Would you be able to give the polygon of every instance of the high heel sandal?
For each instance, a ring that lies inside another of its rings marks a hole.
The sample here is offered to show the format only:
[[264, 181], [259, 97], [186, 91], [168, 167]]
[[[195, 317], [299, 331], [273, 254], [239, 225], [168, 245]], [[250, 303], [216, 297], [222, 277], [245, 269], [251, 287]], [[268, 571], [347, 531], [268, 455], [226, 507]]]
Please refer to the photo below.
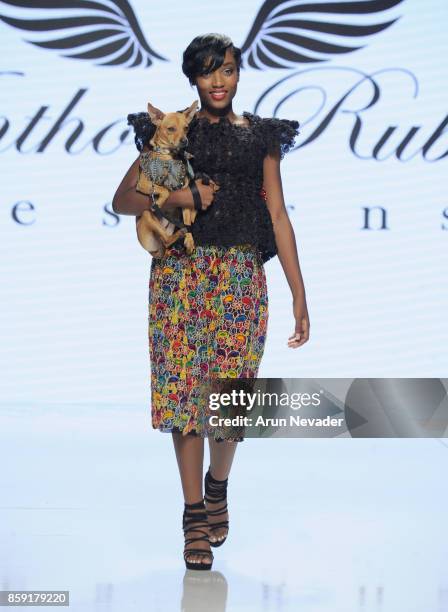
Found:
[[[196, 531], [202, 534], [197, 536], [186, 537], [185, 541], [184, 558], [187, 569], [210, 570], [212, 566], [214, 557], [212, 551], [208, 551], [204, 549], [196, 548], [186, 548], [190, 543], [202, 540], [209, 541], [209, 536], [207, 532], [204, 528], [208, 527], [208, 523], [204, 500], [203, 498], [201, 501], [190, 504], [185, 503], [183, 518], [183, 529], [185, 537], [191, 531]], [[191, 554], [209, 557], [212, 560], [208, 563], [201, 561], [190, 561], [186, 558]]]
[[[224, 480], [218, 480], [212, 477], [209, 467], [204, 479], [205, 493], [205, 502], [212, 503], [225, 502], [224, 505], [213, 510], [207, 510], [208, 516], [217, 516], [223, 514], [228, 511], [227, 500], [227, 490], [228, 478]], [[221, 539], [215, 542], [210, 540], [210, 545], [213, 547], [218, 547], [222, 545], [227, 538], [229, 527], [229, 520], [225, 519], [214, 523], [209, 523], [210, 529], [212, 533], [218, 529], [223, 527], [227, 528], [227, 534]]]

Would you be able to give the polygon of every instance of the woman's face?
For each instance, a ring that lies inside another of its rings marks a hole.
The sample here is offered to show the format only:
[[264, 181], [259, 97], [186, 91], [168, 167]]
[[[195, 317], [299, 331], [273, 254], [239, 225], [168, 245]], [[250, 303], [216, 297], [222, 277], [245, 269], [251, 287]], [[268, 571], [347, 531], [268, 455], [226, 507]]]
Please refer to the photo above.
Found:
[[202, 105], [206, 107], [218, 110], [224, 109], [230, 105], [231, 101], [236, 94], [239, 77], [236, 64], [231, 50], [227, 49], [222, 66], [209, 74], [196, 77], [196, 86]]

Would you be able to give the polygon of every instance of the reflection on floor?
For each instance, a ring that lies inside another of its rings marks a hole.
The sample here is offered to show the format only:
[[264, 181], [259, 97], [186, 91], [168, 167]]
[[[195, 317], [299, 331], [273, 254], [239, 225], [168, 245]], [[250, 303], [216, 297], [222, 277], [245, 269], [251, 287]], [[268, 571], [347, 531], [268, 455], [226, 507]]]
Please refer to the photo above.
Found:
[[289, 612], [448, 612], [448, 532], [446, 525], [448, 498], [446, 483], [448, 441], [433, 439], [380, 440], [344, 439], [246, 440], [239, 445], [229, 481], [230, 534], [224, 546], [214, 550], [215, 560], [212, 572], [186, 571], [183, 564], [182, 497], [171, 435], [153, 431], [145, 407], [63, 405], [59, 406], [2, 406], [0, 416], [0, 590], [69, 590], [71, 611], [137, 612], [241, 612], [280, 611]]

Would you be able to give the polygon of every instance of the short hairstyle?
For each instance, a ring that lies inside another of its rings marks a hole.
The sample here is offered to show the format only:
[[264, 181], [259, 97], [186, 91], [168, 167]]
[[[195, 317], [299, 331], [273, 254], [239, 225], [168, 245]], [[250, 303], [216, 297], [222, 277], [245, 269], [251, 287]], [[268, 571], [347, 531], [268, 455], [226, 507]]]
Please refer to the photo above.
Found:
[[[204, 35], [200, 35], [194, 38], [183, 53], [182, 71], [189, 80], [191, 86], [195, 85], [196, 77], [212, 72], [218, 68], [223, 64], [227, 49], [232, 50], [238, 73], [239, 73], [242, 64], [241, 55], [241, 49], [235, 46], [232, 41], [228, 36], [217, 33], [209, 33]], [[206, 67], [206, 60], [211, 57], [211, 63]]]

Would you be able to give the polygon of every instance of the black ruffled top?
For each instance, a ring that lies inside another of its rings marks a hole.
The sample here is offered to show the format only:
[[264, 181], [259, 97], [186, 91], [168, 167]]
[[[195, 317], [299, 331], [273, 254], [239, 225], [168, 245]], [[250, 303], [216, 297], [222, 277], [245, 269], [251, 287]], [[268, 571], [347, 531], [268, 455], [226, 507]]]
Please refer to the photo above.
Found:
[[[189, 142], [187, 150], [195, 156], [190, 161], [195, 172], [206, 172], [221, 188], [215, 193], [213, 203], [204, 211], [198, 211], [192, 230], [195, 245], [212, 245], [229, 246], [241, 244], [251, 244], [257, 247], [264, 263], [276, 255], [277, 249], [271, 216], [261, 193], [263, 182], [263, 159], [270, 152], [280, 151], [281, 159], [290, 150], [299, 131], [299, 121], [275, 118], [264, 118], [246, 111], [242, 113], [250, 126], [236, 125], [223, 116], [214, 124], [204, 117], [193, 116], [187, 135]], [[128, 114], [128, 124], [134, 127], [136, 145], [139, 152], [154, 134], [155, 128], [146, 112]]]

